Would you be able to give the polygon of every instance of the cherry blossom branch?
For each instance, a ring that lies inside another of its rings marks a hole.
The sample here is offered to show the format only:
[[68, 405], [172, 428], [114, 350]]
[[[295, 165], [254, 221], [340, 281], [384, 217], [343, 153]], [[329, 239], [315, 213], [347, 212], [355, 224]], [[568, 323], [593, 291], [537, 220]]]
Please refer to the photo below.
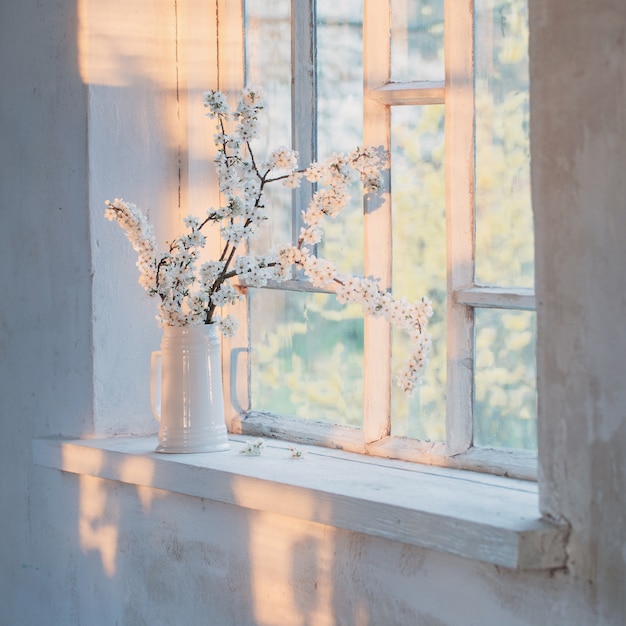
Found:
[[[386, 317], [392, 325], [407, 332], [411, 343], [411, 357], [398, 377], [398, 384], [409, 393], [419, 382], [431, 348], [426, 326], [433, 310], [427, 297], [413, 304], [380, 289], [376, 279], [338, 275], [335, 267], [330, 261], [316, 257], [312, 252], [323, 236], [323, 219], [329, 216], [336, 217], [349, 203], [351, 182], [359, 178], [366, 194], [377, 194], [382, 188], [382, 170], [387, 166], [387, 155], [379, 148], [358, 148], [348, 154], [334, 155], [323, 162], [312, 163], [304, 169], [298, 168], [298, 154], [287, 147], [279, 147], [260, 163], [251, 148], [251, 140], [258, 134], [258, 117], [264, 105], [258, 90], [249, 87], [242, 91], [236, 110], [231, 110], [224, 95], [218, 91], [205, 92], [204, 101], [209, 117], [216, 120], [215, 144], [217, 149], [215, 164], [224, 205], [208, 211], [202, 219], [191, 216], [184, 218], [187, 232], [171, 242], [167, 253], [157, 250], [152, 229], [143, 213], [133, 204], [118, 199], [106, 203], [105, 217], [119, 223], [138, 255], [139, 282], [149, 295], [159, 297], [157, 320], [163, 325], [180, 326], [215, 323], [225, 336], [236, 333], [236, 321], [232, 315], [219, 316], [216, 309], [235, 303], [242, 296], [229, 281], [237, 276], [249, 286], [263, 287], [270, 281], [290, 280], [293, 266], [300, 267], [314, 286], [323, 289], [334, 283], [337, 300], [341, 303], [359, 303], [366, 315]], [[289, 188], [297, 188], [304, 178], [318, 186], [302, 216], [303, 226], [295, 244], [291, 243], [258, 255], [236, 254], [240, 243], [255, 236], [257, 226], [267, 219], [263, 198], [267, 185], [280, 183]], [[209, 223], [219, 227], [224, 244], [217, 259], [199, 264], [199, 253], [206, 244], [206, 238], [202, 231]], [[227, 123], [236, 122], [236, 130], [229, 132]]]

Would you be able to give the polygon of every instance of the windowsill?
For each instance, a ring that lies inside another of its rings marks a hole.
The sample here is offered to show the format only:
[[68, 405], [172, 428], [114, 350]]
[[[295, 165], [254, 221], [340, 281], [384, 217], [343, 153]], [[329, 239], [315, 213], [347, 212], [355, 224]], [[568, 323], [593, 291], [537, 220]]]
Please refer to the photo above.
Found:
[[307, 446], [297, 446], [303, 453], [302, 458], [292, 459], [289, 442], [266, 441], [262, 455], [254, 457], [239, 454], [251, 437], [232, 436], [229, 452], [167, 455], [154, 452], [156, 437], [121, 437], [83, 440], [37, 439], [34, 443], [34, 461], [38, 465], [63, 471], [159, 489], [346, 529], [513, 569], [553, 569], [565, 566], [567, 528], [541, 518], [539, 514], [537, 485], [530, 482], [458, 470], [411, 464], [399, 461], [381, 461], [350, 453]]

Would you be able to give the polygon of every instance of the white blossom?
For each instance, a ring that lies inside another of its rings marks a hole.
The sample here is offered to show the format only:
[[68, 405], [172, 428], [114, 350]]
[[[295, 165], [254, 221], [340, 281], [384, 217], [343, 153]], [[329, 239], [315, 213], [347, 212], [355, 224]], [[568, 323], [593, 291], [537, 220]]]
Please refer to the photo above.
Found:
[[258, 439], [247, 443], [246, 447], [240, 450], [240, 454], [248, 456], [257, 456], [261, 455], [265, 445], [264, 441], [262, 439]]
[[300, 234], [299, 240], [304, 244], [313, 245], [320, 242], [323, 235], [323, 231], [321, 227], [314, 225], [307, 228], [302, 228]]
[[324, 259], [319, 259], [312, 255], [310, 255], [304, 259], [302, 265], [305, 273], [314, 286], [324, 288], [336, 278], [336, 268], [332, 263]]
[[211, 296], [211, 300], [214, 305], [220, 307], [227, 305], [236, 303], [242, 297], [236, 289], [228, 282], [224, 282], [219, 287]]
[[311, 182], [318, 182], [322, 181], [325, 172], [325, 168], [324, 164], [320, 163], [313, 163], [305, 170], [304, 175], [307, 180]]
[[226, 97], [219, 91], [212, 90], [204, 93], [203, 96], [204, 106], [209, 109], [208, 115], [212, 117], [228, 117], [229, 109]]
[[199, 272], [199, 278], [202, 285], [208, 288], [216, 281], [225, 268], [225, 261], [208, 261], [201, 265]]
[[282, 182], [283, 186], [291, 189], [295, 189], [299, 187], [303, 176], [302, 172], [293, 171], [288, 174]]
[[[324, 161], [314, 163], [298, 171], [298, 153], [285, 146], [278, 147], [264, 160], [256, 160], [250, 142], [258, 133], [260, 115], [264, 107], [261, 89], [250, 87], [243, 90], [234, 111], [223, 93], [214, 90], [203, 93], [203, 103], [209, 117], [215, 121], [214, 142], [217, 150], [214, 162], [223, 202], [218, 208], [208, 210], [202, 219], [192, 214], [182, 219], [186, 232], [170, 242], [165, 251], [158, 250], [152, 228], [142, 211], [136, 205], [117, 199], [105, 202], [105, 217], [120, 225], [138, 256], [139, 283], [150, 296], [158, 298], [158, 321], [165, 326], [182, 326], [215, 323], [222, 334], [229, 337], [237, 331], [237, 319], [230, 314], [222, 315], [222, 308], [234, 304], [243, 297], [230, 281], [237, 276], [243, 285], [263, 288], [270, 281], [291, 280], [294, 268], [299, 268], [315, 288], [335, 291], [338, 302], [346, 304], [359, 303], [366, 315], [385, 318], [395, 327], [407, 333], [411, 347], [410, 358], [398, 375], [397, 384], [409, 394], [419, 383], [430, 353], [430, 338], [427, 332], [428, 321], [432, 314], [432, 305], [426, 297], [415, 303], [395, 298], [377, 279], [338, 275], [335, 264], [313, 254], [314, 246], [323, 239], [323, 220], [336, 218], [349, 203], [353, 183], [359, 180], [366, 194], [377, 194], [383, 187], [383, 171], [387, 166], [388, 156], [382, 148], [360, 147], [347, 154], [334, 154]], [[278, 246], [272, 253], [251, 255], [239, 254], [239, 246], [256, 235], [257, 227], [268, 219], [264, 194], [267, 184], [279, 182], [289, 188], [298, 188], [303, 178], [317, 185], [308, 207], [301, 212], [302, 225], [298, 241]], [[205, 261], [202, 251], [208, 243], [204, 228], [218, 228], [222, 238], [221, 249], [217, 259]]]
[[223, 318], [219, 316], [216, 316], [215, 323], [217, 324], [218, 328], [223, 335], [227, 337], [235, 336], [238, 326], [238, 320], [229, 314]]
[[290, 172], [297, 168], [298, 156], [297, 152], [284, 146], [281, 146], [272, 152], [267, 162], [264, 163], [261, 168], [263, 170], [286, 170]]

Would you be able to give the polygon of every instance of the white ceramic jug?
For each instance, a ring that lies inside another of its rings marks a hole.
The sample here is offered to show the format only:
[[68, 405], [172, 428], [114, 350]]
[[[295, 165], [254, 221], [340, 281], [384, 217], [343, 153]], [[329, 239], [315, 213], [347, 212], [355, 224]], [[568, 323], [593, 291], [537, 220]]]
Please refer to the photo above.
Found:
[[230, 449], [225, 425], [221, 367], [220, 342], [214, 324], [209, 325], [176, 327], [170, 326], [164, 328], [160, 351], [153, 352], [151, 362], [151, 384], [150, 391], [152, 411], [156, 419], [160, 422], [157, 452], [177, 453], [215, 452]]

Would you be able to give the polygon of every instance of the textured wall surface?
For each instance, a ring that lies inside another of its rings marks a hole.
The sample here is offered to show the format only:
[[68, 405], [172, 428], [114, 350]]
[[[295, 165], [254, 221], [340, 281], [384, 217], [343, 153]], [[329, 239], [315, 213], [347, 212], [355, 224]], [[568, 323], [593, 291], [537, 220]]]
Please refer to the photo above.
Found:
[[573, 527], [570, 543], [570, 567], [599, 608], [598, 623], [618, 623], [626, 617], [626, 532], [624, 510], [626, 486], [626, 390], [623, 380], [626, 366], [626, 327], [622, 321], [626, 305], [626, 108], [626, 5], [619, 0], [554, 2], [531, 4], [531, 70], [533, 197], [537, 235], [539, 378], [541, 459], [544, 509], [552, 515], [565, 517]]
[[[54, 498], [38, 482], [31, 458], [32, 437], [66, 432], [77, 434], [92, 432], [93, 394], [91, 355], [91, 298], [89, 224], [87, 206], [87, 89], [78, 76], [77, 12], [73, 2], [50, 2], [44, 7], [30, 0], [20, 3], [3, 3], [0, 7], [0, 49], [3, 87], [0, 91], [0, 301], [0, 421], [3, 433], [0, 439], [0, 529], [0, 622], [7, 625], [46, 623], [42, 609], [49, 605], [55, 622], [62, 624], [70, 603], [53, 601], [62, 591], [51, 575], [46, 551], [42, 549], [43, 498]], [[58, 564], [60, 577], [68, 568], [68, 559], [77, 557], [71, 548]], [[68, 547], [74, 540], [65, 536], [64, 543]]]
[[626, 108], [626, 15], [623, 0], [530, 0], [531, 48], [533, 196], [537, 229], [541, 486], [543, 510], [572, 523], [569, 568], [554, 573], [517, 573], [380, 539], [187, 497], [34, 467], [31, 454], [32, 437], [154, 429], [142, 396], [147, 392], [147, 366], [137, 366], [158, 340], [151, 304], [138, 297], [133, 255], [118, 231], [102, 218], [102, 200], [118, 194], [158, 212], [186, 198], [187, 140], [183, 131], [187, 106], [177, 90], [192, 71], [180, 39], [189, 2], [163, 3], [56, 0], [44, 3], [25, 1], [0, 5], [0, 75], [0, 289], [0, 503], [0, 623], [12, 626], [184, 624], [221, 626], [326, 624], [460, 626], [614, 625], [626, 623], [625, 593], [626, 427], [626, 334], [622, 320], [626, 302]]

